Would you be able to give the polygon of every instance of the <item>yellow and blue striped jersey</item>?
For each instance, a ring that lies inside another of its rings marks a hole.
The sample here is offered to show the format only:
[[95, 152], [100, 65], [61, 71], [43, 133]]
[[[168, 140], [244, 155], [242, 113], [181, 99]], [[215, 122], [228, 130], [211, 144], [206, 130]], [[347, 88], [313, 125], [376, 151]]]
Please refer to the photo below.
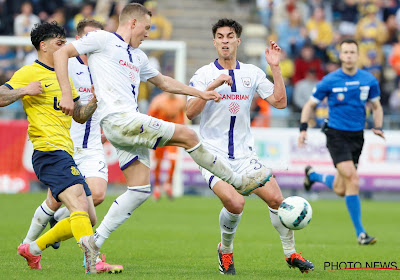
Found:
[[[63, 150], [67, 152], [72, 156], [73, 154], [73, 143], [70, 136], [70, 130], [72, 117], [64, 114], [59, 107], [59, 102], [62, 95], [54, 68], [48, 66], [37, 60], [32, 64], [23, 67], [15, 73], [9, 81], [4, 85], [11, 89], [16, 89], [27, 86], [31, 81], [40, 81], [43, 89], [41, 94], [34, 96], [25, 95], [22, 99], [23, 106], [29, 122], [28, 131], [29, 137], [32, 142], [35, 150], [46, 151]], [[72, 93], [74, 101], [78, 100], [79, 96], [70, 78], [70, 82], [72, 89]]]

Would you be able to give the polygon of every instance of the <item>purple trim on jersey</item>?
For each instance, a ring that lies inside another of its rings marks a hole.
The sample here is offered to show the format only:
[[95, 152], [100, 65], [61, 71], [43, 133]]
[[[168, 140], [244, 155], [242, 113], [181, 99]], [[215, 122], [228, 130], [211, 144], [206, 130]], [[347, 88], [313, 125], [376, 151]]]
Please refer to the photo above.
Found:
[[118, 34], [115, 32], [112, 33], [115, 35], [121, 40], [125, 42], [123, 38]]
[[46, 65], [46, 64], [43, 63], [38, 60], [35, 60], [35, 64], [36, 63], [44, 67], [49, 70], [54, 71], [55, 71], [54, 68], [51, 67]]
[[231, 116], [230, 127], [228, 134], [229, 133], [228, 151], [229, 158], [231, 159], [235, 159], [234, 154], [234, 142], [233, 131], [236, 119], [236, 116]]
[[93, 85], [93, 81], [91, 75], [91, 73], [89, 68], [88, 66], [89, 78], [90, 76], [91, 85]]
[[127, 163], [122, 166], [121, 169], [122, 171], [129, 167], [129, 165], [133, 163], [134, 161], [138, 160], [138, 156], [135, 157]]
[[142, 190], [132, 189], [128, 188], [128, 190], [142, 193], [146, 193], [150, 194], [152, 192], [150, 191], [146, 191]]
[[127, 54], [128, 52], [130, 62], [133, 63], [132, 56], [130, 52], [130, 47], [128, 44], [127, 49]]
[[83, 143], [82, 148], [87, 148], [88, 141], [90, 132], [92, 117], [90, 117], [87, 121], [86, 123], [85, 132], [83, 140]]
[[11, 90], [13, 90], [13, 87], [7, 83], [3, 84]]
[[[220, 70], [224, 70], [224, 69], [219, 63], [217, 58], [214, 62], [214, 65]], [[240, 65], [238, 61], [236, 61], [236, 68], [234, 69], [240, 69]]]
[[156, 142], [153, 148], [151, 148], [155, 150], [157, 147], [159, 143], [162, 138], [163, 137], [158, 137], [160, 138], [157, 138]]
[[209, 180], [209, 187], [211, 190], [211, 185], [213, 178], [214, 180], [214, 175], [212, 175]]
[[49, 216], [53, 217], [51, 216], [54, 216], [46, 212], [42, 206], [43, 205], [40, 206], [43, 212]]
[[81, 58], [78, 56], [76, 58], [79, 62], [80, 63], [84, 65], [85, 65]]
[[118, 205], [119, 205], [117, 201], [115, 200], [114, 202]]
[[232, 78], [233, 83], [232, 84], [231, 88], [231, 92], [236, 92], [236, 88], [235, 77], [234, 72], [233, 70], [229, 70], [229, 74]]

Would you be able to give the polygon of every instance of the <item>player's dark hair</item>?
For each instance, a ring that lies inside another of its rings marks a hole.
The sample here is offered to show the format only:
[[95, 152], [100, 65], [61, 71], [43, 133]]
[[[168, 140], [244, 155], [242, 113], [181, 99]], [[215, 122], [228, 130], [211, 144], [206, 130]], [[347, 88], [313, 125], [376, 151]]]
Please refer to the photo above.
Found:
[[37, 24], [36, 23], [30, 34], [31, 38], [31, 41], [34, 47], [38, 50], [40, 49], [40, 42], [55, 38], [66, 38], [66, 34], [65, 30], [62, 26], [58, 25], [56, 21], [54, 21], [50, 23], [46, 22]]
[[98, 28], [102, 30], [104, 29], [104, 25], [100, 22], [93, 19], [84, 19], [80, 21], [79, 22], [76, 28], [78, 36], [79, 36], [83, 35], [84, 29], [84, 28], [90, 26], [88, 27]]
[[350, 38], [346, 38], [348, 39], [345, 39], [340, 42], [340, 48], [344, 43], [351, 44], [355, 44], [357, 47], [357, 51], [358, 49], [358, 44], [356, 40]]
[[240, 38], [242, 31], [242, 25], [236, 21], [232, 19], [222, 18], [224, 19], [219, 19], [217, 23], [215, 23], [212, 27], [213, 36], [215, 39], [216, 32], [218, 28], [224, 27], [228, 27], [233, 28], [235, 32], [237, 37]]

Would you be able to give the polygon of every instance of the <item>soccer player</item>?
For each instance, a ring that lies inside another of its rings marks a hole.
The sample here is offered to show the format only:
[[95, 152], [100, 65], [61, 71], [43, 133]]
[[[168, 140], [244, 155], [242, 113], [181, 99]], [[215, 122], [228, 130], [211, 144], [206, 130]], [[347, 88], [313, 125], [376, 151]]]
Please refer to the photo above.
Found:
[[[81, 124], [72, 120], [70, 132], [74, 147], [74, 153], [73, 158], [79, 170], [83, 174], [91, 192], [94, 206], [101, 204], [104, 200], [106, 193], [108, 177], [108, 170], [105, 159], [101, 138], [101, 130], [97, 112], [95, 111], [91, 117], [85, 123]], [[29, 243], [37, 239], [46, 226], [49, 221], [52, 226], [59, 221], [71, 215], [66, 207], [59, 209], [62, 204], [54, 199], [49, 190], [46, 200], [36, 209], [29, 229], [23, 243]], [[68, 71], [75, 87], [80, 95], [80, 102], [85, 105], [89, 103], [94, 97], [91, 91], [92, 84], [86, 55], [83, 55], [69, 59]], [[103, 29], [103, 25], [99, 22], [92, 19], [84, 19], [77, 24], [77, 40], [89, 32]], [[123, 267], [119, 265], [111, 265], [105, 262], [105, 255], [101, 259], [97, 257], [96, 266], [97, 273], [102, 272], [118, 273], [123, 271]], [[52, 244], [53, 248], [58, 249], [61, 243]], [[95, 226], [96, 220], [92, 220], [92, 225]]]
[[[218, 54], [218, 59], [196, 71], [190, 82], [191, 86], [199, 90], [215, 90], [222, 95], [221, 103], [210, 102], [196, 97], [189, 97], [187, 104], [187, 115], [190, 120], [201, 113], [200, 136], [204, 146], [215, 154], [235, 171], [243, 174], [246, 170], [259, 169], [264, 166], [258, 159], [254, 146], [254, 141], [250, 129], [250, 107], [255, 92], [267, 102], [280, 110], [287, 106], [286, 92], [279, 64], [281, 49], [274, 41], [270, 41], [270, 45], [265, 52], [265, 59], [271, 68], [274, 84], [269, 81], [263, 71], [254, 65], [241, 63], [237, 59], [237, 49], [241, 42], [242, 26], [233, 19], [219, 19], [212, 27], [214, 45]], [[202, 175], [213, 191], [220, 199], [223, 205], [219, 218], [221, 234], [221, 241], [217, 247], [219, 263], [219, 271], [223, 274], [235, 274], [233, 255], [233, 239], [243, 211], [245, 200], [232, 185], [221, 180], [219, 176], [201, 167]], [[314, 269], [314, 265], [295, 251], [294, 232], [283, 226], [278, 217], [277, 210], [284, 198], [276, 180], [272, 178], [264, 186], [252, 191], [268, 204], [270, 220], [280, 236], [286, 260], [289, 267], [298, 267], [302, 273], [307, 272]]]
[[304, 105], [301, 115], [300, 134], [298, 140], [299, 147], [303, 147], [306, 143], [308, 122], [316, 105], [326, 97], [328, 98], [329, 114], [329, 121], [323, 130], [326, 135], [327, 146], [337, 171], [336, 175], [321, 174], [314, 171], [310, 165], [305, 168], [304, 188], [309, 191], [314, 182], [321, 182], [340, 196], [345, 197], [346, 205], [355, 229], [358, 243], [362, 245], [376, 244], [376, 238], [368, 235], [361, 222], [361, 204], [359, 194], [359, 178], [357, 172], [357, 166], [364, 142], [363, 131], [365, 124], [365, 107], [367, 102], [371, 102], [375, 126], [372, 130], [377, 136], [385, 138], [382, 130], [383, 116], [383, 111], [380, 101], [380, 89], [377, 79], [370, 73], [357, 67], [359, 52], [357, 42], [351, 39], [347, 39], [341, 42], [339, 58], [342, 64], [341, 68], [325, 76], [317, 86], [309, 101]]
[[98, 110], [101, 126], [106, 137], [116, 149], [119, 157], [119, 163], [127, 182], [127, 191], [116, 199], [96, 231], [96, 239], [90, 244], [95, 248], [100, 248], [112, 232], [131, 216], [132, 212], [144, 202], [151, 195], [150, 176], [149, 148], [170, 145], [183, 147], [199, 165], [212, 171], [223, 179], [237, 187], [240, 192], [245, 193], [264, 185], [272, 175], [272, 170], [265, 168], [250, 171], [243, 175], [234, 172], [216, 156], [205, 149], [194, 131], [183, 125], [175, 124], [163, 121], [138, 112], [137, 99], [139, 85], [140, 81], [149, 81], [164, 91], [177, 94], [194, 95], [207, 100], [220, 101], [221, 96], [215, 91], [201, 91], [194, 89], [160, 73], [149, 65], [149, 61], [146, 55], [138, 48], [142, 41], [147, 38], [151, 24], [151, 13], [142, 4], [132, 3], [126, 5], [121, 12], [118, 29], [114, 34], [102, 30], [91, 32], [77, 41], [72, 42], [54, 53], [56, 74], [63, 93], [60, 103], [61, 110], [67, 115], [72, 115], [74, 108], [70, 83], [68, 83], [68, 58], [84, 54], [88, 54], [88, 62], [98, 102]]
[[[38, 52], [38, 59], [31, 65], [25, 66], [18, 70], [6, 84], [0, 87], [0, 106], [6, 106], [21, 98], [29, 123], [28, 131], [29, 137], [33, 144], [34, 150], [32, 161], [34, 170], [39, 180], [49, 188], [56, 201], [64, 203], [70, 212], [70, 217], [60, 221], [57, 225], [35, 241], [21, 244], [18, 248], [18, 253], [25, 258], [32, 269], [41, 269], [40, 261], [42, 252], [49, 245], [57, 241], [75, 237], [83, 251], [85, 256], [85, 264], [89, 273], [96, 272], [95, 262], [97, 251], [90, 245], [88, 240], [93, 238], [93, 233], [91, 221], [97, 219], [90, 190], [75, 163], [72, 157], [73, 151], [73, 144], [69, 132], [72, 117], [64, 115], [58, 105], [62, 94], [55, 73], [53, 56], [54, 52], [64, 46], [66, 41], [65, 30], [55, 22], [51, 23], [45, 23], [34, 26], [31, 32], [31, 42]], [[98, 101], [94, 97], [85, 107], [80, 103], [79, 96], [73, 86], [72, 93], [75, 106], [72, 115], [75, 121], [85, 123], [96, 109]], [[67, 83], [71, 86], [72, 81], [68, 78]]]
[[[184, 116], [186, 104], [185, 99], [184, 99], [172, 93], [164, 92], [158, 95], [152, 100], [148, 111], [148, 115], [167, 121], [179, 124], [184, 124]], [[158, 147], [155, 151], [154, 155], [155, 155], [156, 166], [154, 172], [155, 178], [153, 192], [153, 197], [157, 200], [159, 199], [161, 194], [160, 190], [161, 180], [161, 163], [166, 156], [170, 163], [170, 167], [168, 171], [168, 177], [163, 185], [163, 189], [167, 194], [169, 198], [173, 198], [172, 189], [172, 182], [178, 150], [176, 146], [167, 146], [165, 147]]]

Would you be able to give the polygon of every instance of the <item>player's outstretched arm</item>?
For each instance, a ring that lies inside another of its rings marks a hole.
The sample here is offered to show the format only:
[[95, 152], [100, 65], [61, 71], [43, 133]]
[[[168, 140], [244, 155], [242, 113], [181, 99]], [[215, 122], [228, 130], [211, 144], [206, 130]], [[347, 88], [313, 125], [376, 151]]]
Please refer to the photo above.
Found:
[[26, 86], [21, 88], [10, 90], [7, 86], [3, 86], [5, 85], [0, 86], [0, 107], [4, 107], [9, 105], [13, 103], [26, 95], [32, 95], [30, 96], [41, 94], [43, 89], [42, 88], [41, 83], [38, 81], [32, 81]]
[[[207, 102], [206, 100], [198, 98], [193, 98], [188, 101], [186, 105], [186, 114], [189, 120], [193, 119], [202, 112]], [[232, 87], [233, 82], [232, 77], [228, 75], [222, 73], [219, 77], [207, 86], [206, 91], [209, 91], [214, 90], [225, 83]]]
[[382, 130], [383, 120], [383, 109], [381, 105], [380, 100], [376, 100], [376, 101], [371, 102], [372, 106], [373, 117], [374, 121], [374, 127], [372, 130], [374, 134], [385, 139], [385, 137]]
[[149, 81], [164, 91], [169, 92], [176, 94], [188, 95], [198, 97], [205, 100], [214, 100], [215, 102], [219, 102], [221, 98], [221, 95], [215, 91], [200, 91], [194, 88], [188, 86], [170, 77], [162, 75], [160, 72], [158, 75], [148, 80]]
[[287, 107], [287, 99], [286, 90], [283, 78], [281, 72], [279, 64], [281, 55], [281, 49], [274, 41], [270, 40], [270, 44], [269, 48], [266, 48], [265, 54], [265, 58], [271, 69], [274, 83], [274, 94], [265, 99], [273, 106], [278, 109], [283, 109]]
[[307, 139], [307, 131], [308, 121], [310, 120], [312, 112], [313, 112], [317, 104], [312, 100], [310, 99], [304, 106], [301, 113], [300, 128], [300, 134], [298, 140], [298, 147], [304, 147]]
[[73, 57], [80, 55], [72, 44], [68, 44], [58, 50], [53, 54], [54, 58], [54, 66], [58, 81], [62, 92], [62, 96], [59, 103], [59, 107], [65, 115], [73, 116], [74, 112], [74, 102], [72, 96], [72, 91], [68, 76], [68, 58]]
[[84, 123], [90, 118], [97, 108], [97, 100], [95, 96], [91, 99], [89, 103], [84, 106], [81, 104], [80, 100], [75, 101], [73, 113], [73, 119], [77, 122], [82, 124]]

